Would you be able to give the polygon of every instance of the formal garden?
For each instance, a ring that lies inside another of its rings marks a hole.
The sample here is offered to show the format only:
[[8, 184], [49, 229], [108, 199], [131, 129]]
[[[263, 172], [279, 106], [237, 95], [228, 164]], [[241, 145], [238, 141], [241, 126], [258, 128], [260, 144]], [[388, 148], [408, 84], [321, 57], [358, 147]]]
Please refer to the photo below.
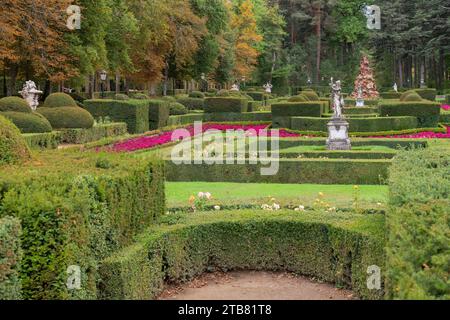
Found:
[[[121, 0], [74, 1], [81, 6], [81, 29], [63, 30], [67, 17], [58, 15], [68, 1], [54, 0], [38, 4], [55, 25], [46, 39], [37, 40], [33, 34], [43, 22], [32, 12], [27, 25], [14, 19], [25, 7], [11, 2], [8, 12], [1, 8], [0, 30], [6, 31], [0, 42], [0, 66], [4, 71], [0, 107], [0, 300], [157, 300], [169, 285], [183, 285], [207, 273], [226, 273], [234, 271], [285, 272], [351, 291], [355, 300], [450, 300], [449, 268], [450, 258], [450, 64], [448, 8], [430, 11], [427, 4], [413, 3], [431, 19], [445, 23], [441, 29], [424, 30], [423, 42], [411, 47], [406, 34], [409, 26], [399, 26], [393, 2], [399, 4], [405, 1], [379, 1], [386, 29], [368, 31], [361, 1], [344, 1], [311, 8], [305, 0], [289, 8], [305, 15], [304, 21], [289, 14], [287, 1], [246, 0], [242, 1], [146, 1], [133, 5]], [[317, 22], [324, 38], [317, 40], [315, 18], [332, 19], [338, 29], [353, 26], [352, 38], [332, 37], [329, 22]], [[389, 45], [393, 32], [400, 38], [394, 51]], [[58, 49], [50, 41], [62, 41], [68, 51]], [[86, 36], [83, 23], [90, 33], [102, 35], [94, 39]], [[348, 12], [355, 12], [356, 21], [346, 19]], [[299, 34], [304, 31], [314, 35], [305, 39]]]

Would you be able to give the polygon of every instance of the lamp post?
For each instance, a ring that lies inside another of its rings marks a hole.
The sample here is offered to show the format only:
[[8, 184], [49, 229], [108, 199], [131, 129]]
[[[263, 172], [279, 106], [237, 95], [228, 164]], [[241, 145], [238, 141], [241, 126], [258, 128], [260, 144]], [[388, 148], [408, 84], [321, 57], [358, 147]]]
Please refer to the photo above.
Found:
[[104, 95], [104, 85], [107, 78], [107, 72], [105, 70], [101, 70], [103, 71], [100, 71], [100, 78], [102, 82], [101, 85], [101, 90], [102, 92], [101, 96], [102, 98], [106, 97]]

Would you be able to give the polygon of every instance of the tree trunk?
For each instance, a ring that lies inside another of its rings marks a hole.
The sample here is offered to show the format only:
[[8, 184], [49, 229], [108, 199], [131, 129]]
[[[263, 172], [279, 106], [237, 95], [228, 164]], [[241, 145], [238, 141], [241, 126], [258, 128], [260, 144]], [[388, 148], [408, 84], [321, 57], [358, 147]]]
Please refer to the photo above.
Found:
[[317, 4], [316, 13], [315, 15], [316, 19], [316, 30], [317, 46], [316, 67], [316, 74], [317, 84], [321, 83], [320, 82], [320, 78], [321, 72], [320, 74], [321, 60], [321, 15], [322, 13], [321, 8], [321, 4], [320, 0]]
[[120, 73], [118, 72], [116, 72], [115, 77], [115, 92], [117, 95], [120, 91]]
[[15, 95], [17, 94], [16, 85], [16, 80], [19, 69], [17, 64], [11, 64], [9, 67], [9, 74], [10, 78], [9, 82], [8, 91], [7, 95], [10, 96]]
[[167, 96], [168, 87], [169, 75], [169, 66], [167, 62], [166, 61], [164, 73], [163, 91], [163, 96]]
[[401, 89], [404, 85], [403, 80], [403, 70], [402, 61], [400, 57], [399, 56], [398, 63], [399, 79], [399, 86]]

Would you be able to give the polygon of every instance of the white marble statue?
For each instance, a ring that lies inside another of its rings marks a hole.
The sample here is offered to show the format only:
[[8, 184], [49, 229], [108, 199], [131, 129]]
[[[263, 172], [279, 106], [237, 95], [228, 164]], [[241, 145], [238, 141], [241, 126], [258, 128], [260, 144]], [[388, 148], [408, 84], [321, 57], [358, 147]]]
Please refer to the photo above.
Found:
[[273, 85], [269, 82], [267, 83], [262, 87], [264, 88], [266, 93], [271, 94], [272, 92]]
[[393, 88], [395, 92], [398, 92], [398, 87], [397, 83], [394, 83], [394, 84]]
[[37, 107], [39, 104], [39, 97], [43, 92], [37, 89], [35, 82], [31, 81], [26, 81], [26, 82], [23, 87], [22, 91], [19, 92], [22, 96], [28, 103], [30, 107], [33, 111], [36, 111]]
[[331, 83], [330, 83], [332, 90], [332, 100], [333, 104], [334, 114], [333, 118], [335, 118], [339, 119], [343, 117], [342, 111], [345, 104], [341, 91], [341, 81], [339, 80], [335, 82], [334, 83], [333, 78], [331, 78]]
[[359, 86], [358, 89], [358, 94], [356, 102], [356, 107], [364, 107], [365, 105], [365, 103], [363, 95], [363, 90], [361, 86]]
[[240, 91], [240, 89], [238, 85], [237, 84], [233, 84], [230, 90], [231, 91], [236, 91], [236, 92]]

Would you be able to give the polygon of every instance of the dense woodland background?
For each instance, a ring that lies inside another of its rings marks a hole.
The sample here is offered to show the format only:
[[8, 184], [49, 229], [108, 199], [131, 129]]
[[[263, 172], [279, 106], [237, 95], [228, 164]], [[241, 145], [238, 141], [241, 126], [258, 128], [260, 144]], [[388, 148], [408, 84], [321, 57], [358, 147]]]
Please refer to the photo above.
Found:
[[[165, 93], [169, 87], [181, 87], [199, 81], [204, 73], [210, 85], [221, 87], [237, 82], [243, 85], [259, 85], [272, 81], [278, 93], [289, 93], [289, 88], [306, 85], [309, 79], [315, 85], [327, 85], [330, 77], [341, 79], [345, 86], [352, 87], [362, 52], [369, 55], [375, 68], [379, 87], [391, 88], [395, 81], [401, 87], [419, 87], [421, 70], [429, 87], [437, 87], [442, 93], [450, 88], [450, 3], [439, 0], [184, 0], [2, 0], [0, 8], [0, 68], [2, 75], [0, 95], [16, 95], [25, 80], [34, 79], [46, 93], [70, 87], [89, 94], [100, 89], [99, 70], [106, 70], [108, 74], [105, 91], [125, 91], [129, 89], [143, 89], [155, 94]], [[381, 6], [382, 30], [367, 30], [363, 9], [368, 3]], [[81, 29], [72, 31], [67, 28], [67, 6], [77, 3], [82, 9]]]

